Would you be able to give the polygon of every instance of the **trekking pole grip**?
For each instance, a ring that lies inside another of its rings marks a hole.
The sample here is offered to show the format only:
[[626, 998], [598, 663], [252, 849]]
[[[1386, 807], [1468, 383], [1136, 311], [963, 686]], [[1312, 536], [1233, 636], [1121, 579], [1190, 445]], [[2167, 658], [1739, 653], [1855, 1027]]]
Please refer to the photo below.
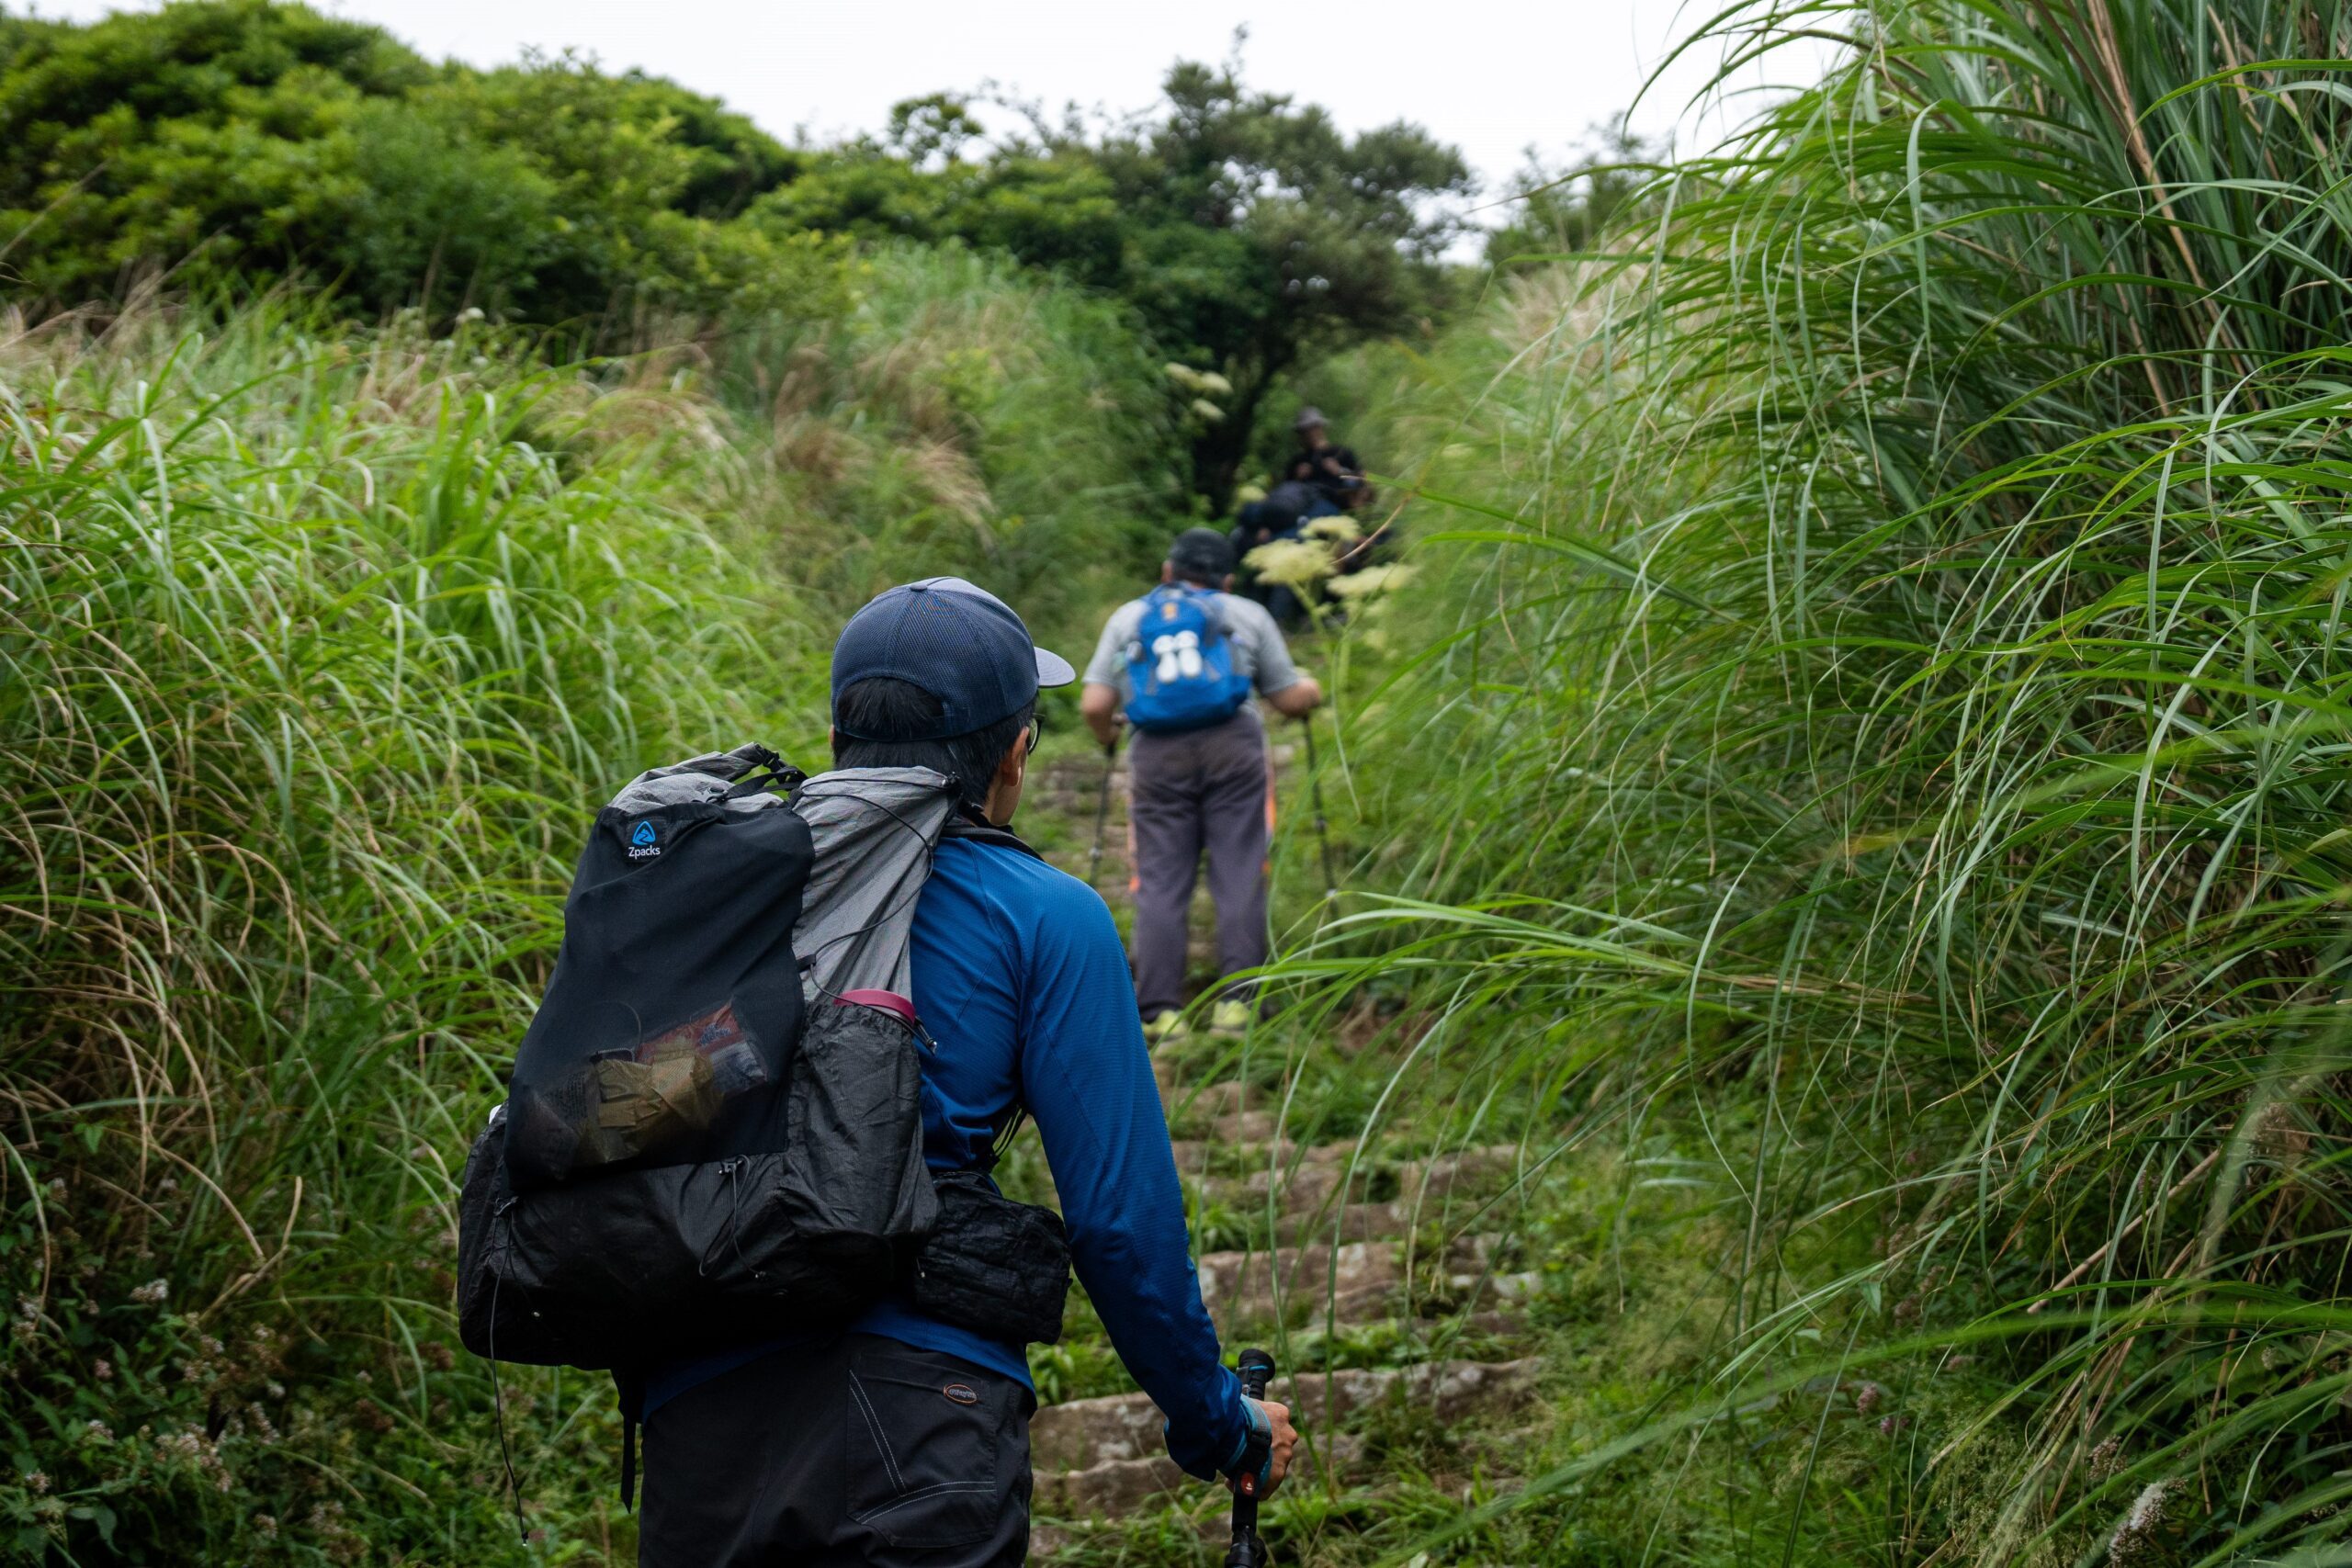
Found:
[[[1266, 1561], [1263, 1546], [1255, 1530], [1260, 1500], [1255, 1495], [1245, 1493], [1238, 1482], [1232, 1509], [1232, 1541], [1226, 1559], [1226, 1568], [1262, 1568]], [[1274, 1371], [1273, 1359], [1266, 1351], [1257, 1348], [1243, 1349], [1237, 1361], [1242, 1392], [1249, 1398], [1262, 1402]]]
[[1242, 1351], [1238, 1359], [1239, 1379], [1246, 1396], [1262, 1401], [1274, 1371], [1274, 1364], [1270, 1355], [1262, 1349], [1250, 1348]]
[[1092, 848], [1089, 861], [1088, 885], [1091, 887], [1096, 884], [1102, 854], [1119, 739], [1119, 732], [1114, 728], [1111, 739], [1103, 743], [1102, 750], [1105, 765], [1099, 796], [1097, 819]]

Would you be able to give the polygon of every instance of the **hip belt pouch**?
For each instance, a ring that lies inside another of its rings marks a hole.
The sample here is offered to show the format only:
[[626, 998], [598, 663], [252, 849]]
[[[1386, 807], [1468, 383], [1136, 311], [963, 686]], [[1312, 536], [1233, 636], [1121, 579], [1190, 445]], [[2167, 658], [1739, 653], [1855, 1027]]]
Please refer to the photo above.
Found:
[[933, 1180], [938, 1201], [937, 1218], [916, 1255], [912, 1292], [917, 1307], [941, 1319], [990, 1337], [1024, 1344], [1058, 1342], [1069, 1274], [1069, 1254], [1062, 1218], [1052, 1210], [1004, 1198], [986, 1177], [975, 1171], [934, 1173]]

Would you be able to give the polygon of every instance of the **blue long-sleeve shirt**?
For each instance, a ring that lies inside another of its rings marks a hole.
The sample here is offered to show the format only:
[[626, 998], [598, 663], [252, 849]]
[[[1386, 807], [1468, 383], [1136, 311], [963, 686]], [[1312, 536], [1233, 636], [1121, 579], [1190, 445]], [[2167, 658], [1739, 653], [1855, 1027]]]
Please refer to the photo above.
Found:
[[[1205, 1478], [1234, 1461], [1247, 1436], [1238, 1377], [1224, 1366], [1189, 1254], [1181, 1190], [1121, 942], [1102, 898], [1079, 881], [1009, 846], [952, 839], [943, 841], [915, 911], [911, 939], [912, 1001], [938, 1046], [924, 1061], [925, 1154], [933, 1170], [970, 1168], [983, 1162], [992, 1133], [1019, 1100], [1036, 1123], [1061, 1203], [1076, 1271], [1130, 1374], [1167, 1417], [1170, 1455], [1186, 1471]], [[1028, 1385], [1024, 1349], [924, 1315], [903, 1295], [872, 1307], [851, 1329], [962, 1358]], [[687, 1389], [791, 1341], [781, 1339], [655, 1371], [646, 1381], [645, 1414]]]

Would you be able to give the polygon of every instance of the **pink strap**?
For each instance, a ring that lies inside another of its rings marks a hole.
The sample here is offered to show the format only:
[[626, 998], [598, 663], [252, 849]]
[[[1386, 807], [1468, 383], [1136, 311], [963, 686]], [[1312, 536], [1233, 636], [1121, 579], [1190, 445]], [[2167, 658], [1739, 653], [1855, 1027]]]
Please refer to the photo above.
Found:
[[919, 1021], [914, 1007], [910, 999], [889, 991], [878, 989], [861, 989], [843, 993], [837, 998], [837, 1005], [855, 1005], [874, 1008], [894, 1014], [911, 1028], [917, 1026]]

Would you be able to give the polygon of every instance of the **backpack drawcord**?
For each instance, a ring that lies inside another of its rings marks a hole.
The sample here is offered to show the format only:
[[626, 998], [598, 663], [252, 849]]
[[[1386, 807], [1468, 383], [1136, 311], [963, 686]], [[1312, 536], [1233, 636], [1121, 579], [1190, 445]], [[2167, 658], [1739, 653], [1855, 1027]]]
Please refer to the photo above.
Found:
[[[719, 1163], [719, 1171], [722, 1180], [728, 1183], [733, 1194], [727, 1229], [727, 1238], [732, 1244], [738, 1263], [749, 1269], [741, 1247], [741, 1218], [744, 1184], [739, 1178], [748, 1160], [743, 1156], [732, 1156]], [[697, 1277], [708, 1278], [707, 1263], [711, 1249], [707, 1247], [697, 1262]]]
[[[519, 1493], [519, 1482], [509, 1448], [503, 1396], [503, 1386], [495, 1348], [495, 1328], [498, 1318], [498, 1300], [503, 1274], [493, 1269], [488, 1330], [488, 1357], [492, 1380], [495, 1417], [503, 1468], [509, 1487], [520, 1540], [528, 1544], [528, 1533]], [[519, 1201], [511, 1195], [497, 1210], [494, 1217], [505, 1218]], [[507, 1220], [509, 1242], [511, 1246], [512, 1219]]]

